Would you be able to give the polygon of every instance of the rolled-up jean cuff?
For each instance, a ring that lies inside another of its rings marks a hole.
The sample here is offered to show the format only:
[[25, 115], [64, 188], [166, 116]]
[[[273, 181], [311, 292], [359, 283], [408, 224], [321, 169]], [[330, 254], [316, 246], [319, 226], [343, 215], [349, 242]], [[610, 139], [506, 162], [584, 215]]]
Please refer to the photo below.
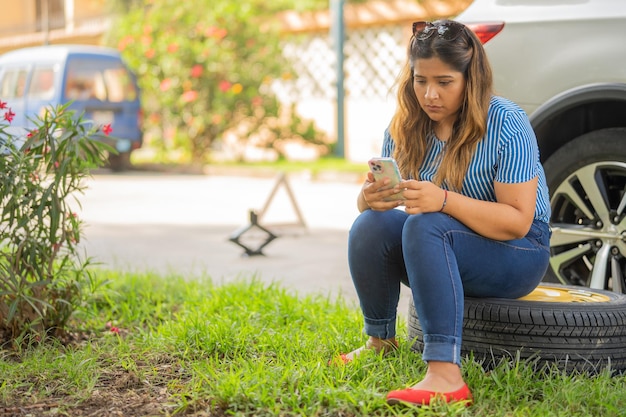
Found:
[[390, 320], [386, 319], [371, 319], [365, 318], [364, 327], [364, 333], [369, 336], [376, 337], [382, 339], [388, 339], [392, 338], [396, 336], [396, 317]]
[[456, 337], [436, 334], [426, 334], [424, 337], [424, 349], [422, 355], [422, 359], [427, 362], [432, 361], [437, 361], [454, 363], [460, 366], [461, 364], [460, 357], [461, 343], [461, 339]]

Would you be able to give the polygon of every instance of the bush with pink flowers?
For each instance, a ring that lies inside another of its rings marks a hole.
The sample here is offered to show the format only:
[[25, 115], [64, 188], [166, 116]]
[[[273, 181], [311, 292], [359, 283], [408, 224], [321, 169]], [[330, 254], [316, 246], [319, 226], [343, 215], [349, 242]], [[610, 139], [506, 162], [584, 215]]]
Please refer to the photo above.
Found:
[[77, 246], [81, 238], [82, 222], [75, 212], [79, 205], [78, 196], [85, 188], [84, 181], [92, 169], [105, 164], [108, 146], [97, 140], [98, 131], [110, 134], [110, 126], [95, 127], [67, 110], [67, 105], [48, 109], [35, 123], [36, 127], [29, 132], [12, 130], [10, 124], [15, 114], [0, 100], [0, 218], [0, 345], [12, 344], [16, 347], [34, 340], [42, 340], [47, 336], [60, 336], [69, 318], [93, 288], [94, 280], [87, 268], [90, 259], [82, 259]]
[[289, 1], [268, 2], [259, 0], [244, 0], [237, 2], [226, 0], [195, 0], [179, 1], [155, 0], [147, 2], [144, 7], [132, 7], [116, 21], [108, 37], [108, 43], [117, 47], [138, 76], [143, 95], [144, 111], [144, 126], [150, 143], [163, 150], [182, 149], [191, 161], [202, 164], [208, 162], [212, 150], [226, 132], [231, 132], [243, 141], [259, 132], [264, 139], [260, 146], [269, 147], [286, 132], [308, 142], [324, 146], [327, 140], [310, 122], [303, 120], [290, 109], [283, 109], [269, 87], [275, 79], [294, 76], [280, 50], [280, 34], [273, 18], [279, 10], [286, 8]]

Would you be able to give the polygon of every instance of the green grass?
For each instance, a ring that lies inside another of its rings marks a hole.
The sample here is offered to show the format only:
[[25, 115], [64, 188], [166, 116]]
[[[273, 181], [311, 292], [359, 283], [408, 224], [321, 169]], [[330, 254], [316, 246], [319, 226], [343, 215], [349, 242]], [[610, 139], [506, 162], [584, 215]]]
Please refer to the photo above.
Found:
[[[402, 343], [399, 351], [384, 358], [374, 354], [364, 356], [348, 366], [328, 366], [328, 360], [338, 353], [350, 350], [364, 343], [360, 313], [340, 300], [317, 296], [297, 296], [274, 284], [265, 284], [253, 278], [232, 284], [214, 285], [209, 278], [189, 280], [173, 275], [168, 276], [124, 274], [102, 271], [100, 277], [111, 283], [77, 315], [72, 325], [90, 338], [67, 346], [56, 343], [34, 346], [16, 354], [5, 351], [0, 364], [0, 409], [26, 410], [24, 415], [89, 415], [80, 408], [109, 407], [138, 402], [123, 415], [272, 416], [393, 416], [408, 415], [431, 416], [617, 416], [626, 414], [626, 377], [602, 373], [595, 376], [565, 375], [555, 370], [537, 374], [529, 363], [503, 362], [494, 370], [486, 372], [472, 359], [464, 359], [464, 373], [477, 401], [473, 407], [440, 404], [422, 410], [386, 405], [384, 398], [387, 391], [407, 386], [421, 380], [425, 367], [418, 354], [411, 351], [408, 342]], [[119, 334], [111, 332], [110, 326], [119, 327]], [[144, 411], [151, 401], [153, 412]], [[44, 414], [42, 410], [54, 411], [59, 414]]]
[[363, 174], [369, 170], [367, 164], [347, 161], [346, 159], [334, 157], [325, 157], [317, 160], [309, 162], [280, 160], [275, 162], [250, 162], [237, 164], [224, 162], [217, 164], [224, 166], [236, 166], [266, 168], [271, 168], [288, 172], [294, 172], [306, 170], [316, 173], [325, 171], [346, 172], [348, 173]]
[[[289, 173], [300, 172], [307, 172], [314, 176], [326, 172], [346, 173], [364, 176], [368, 170], [367, 164], [363, 162], [353, 162], [346, 159], [333, 156], [326, 156], [313, 161], [290, 161], [283, 159], [273, 162], [245, 162], [223, 161], [211, 161], [206, 167], [217, 169], [276, 171]], [[184, 170], [190, 163], [188, 161], [171, 157], [156, 156], [149, 152], [144, 154], [137, 152], [137, 154], [133, 154], [132, 162], [135, 167], [140, 169], [146, 167], [150, 168], [161, 167], [165, 169], [179, 169]]]

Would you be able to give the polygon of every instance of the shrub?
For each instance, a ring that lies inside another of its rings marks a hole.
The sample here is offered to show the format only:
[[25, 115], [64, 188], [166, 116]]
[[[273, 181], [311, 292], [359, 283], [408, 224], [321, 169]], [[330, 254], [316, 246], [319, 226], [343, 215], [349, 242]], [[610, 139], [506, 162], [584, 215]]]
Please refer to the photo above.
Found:
[[238, 2], [227, 0], [158, 0], [160, 1], [130, 2], [128, 10], [123, 13], [107, 35], [107, 43], [118, 48], [138, 76], [144, 105], [144, 124], [149, 143], [164, 152], [181, 149], [192, 162], [202, 164], [210, 161], [210, 155], [227, 133], [236, 137], [239, 143], [248, 144], [252, 137], [258, 138], [254, 146], [271, 148], [276, 141], [295, 138], [327, 149], [329, 139], [321, 132], [316, 131], [311, 120], [307, 123], [290, 109], [283, 109], [271, 87], [276, 80], [294, 78], [293, 70], [281, 53], [280, 28], [275, 18], [277, 12], [294, 3], [289, 0], [270, 2], [262, 0], [245, 0]]
[[[47, 109], [34, 123], [36, 128], [22, 134], [12, 133], [9, 125], [14, 115], [5, 103], [0, 102], [4, 117], [0, 122], [0, 278], [0, 342], [12, 341], [14, 345], [47, 336], [60, 336], [70, 316], [83, 299], [93, 280], [87, 268], [89, 260], [79, 258], [77, 245], [81, 236], [81, 221], [73, 209], [78, 204], [77, 193], [84, 192], [83, 180], [89, 175], [92, 168], [103, 165], [110, 147], [95, 138], [100, 129], [67, 110], [67, 105]], [[103, 126], [101, 131], [108, 135], [111, 126]]]

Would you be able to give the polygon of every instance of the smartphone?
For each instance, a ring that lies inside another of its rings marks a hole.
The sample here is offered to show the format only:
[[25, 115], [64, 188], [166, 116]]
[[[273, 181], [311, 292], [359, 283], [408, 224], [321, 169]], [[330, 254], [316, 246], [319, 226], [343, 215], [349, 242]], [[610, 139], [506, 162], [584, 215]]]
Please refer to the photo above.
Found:
[[[382, 189], [388, 189], [393, 187], [402, 181], [401, 175], [396, 162], [392, 157], [374, 157], [368, 161], [369, 168], [377, 181], [383, 179], [388, 178], [392, 181], [387, 186]], [[398, 193], [384, 199], [385, 201], [404, 200], [402, 193]]]

